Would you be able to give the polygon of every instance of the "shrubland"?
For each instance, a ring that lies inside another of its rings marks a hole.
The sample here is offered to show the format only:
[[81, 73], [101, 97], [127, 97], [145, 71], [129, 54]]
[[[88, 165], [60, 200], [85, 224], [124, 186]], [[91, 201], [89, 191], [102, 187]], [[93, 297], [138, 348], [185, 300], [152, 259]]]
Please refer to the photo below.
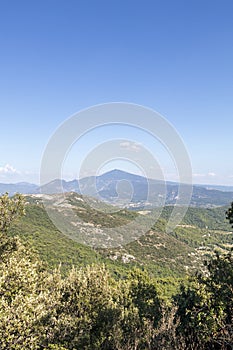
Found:
[[[189, 277], [180, 286], [168, 302], [164, 301], [160, 286], [156, 278], [141, 268], [135, 267], [128, 269], [124, 275], [115, 277], [101, 259], [84, 266], [71, 268], [64, 274], [59, 266], [52, 269], [48, 267], [26, 243], [17, 237], [9, 234], [9, 230], [14, 221], [25, 214], [24, 198], [19, 195], [9, 198], [7, 194], [0, 198], [0, 349], [54, 349], [67, 350], [71, 349], [84, 350], [125, 350], [188, 349], [192, 350], [223, 349], [233, 349], [233, 258], [231, 252], [222, 254], [216, 253], [206, 262], [201, 271]], [[230, 207], [227, 214], [228, 220], [232, 223], [232, 211]]]

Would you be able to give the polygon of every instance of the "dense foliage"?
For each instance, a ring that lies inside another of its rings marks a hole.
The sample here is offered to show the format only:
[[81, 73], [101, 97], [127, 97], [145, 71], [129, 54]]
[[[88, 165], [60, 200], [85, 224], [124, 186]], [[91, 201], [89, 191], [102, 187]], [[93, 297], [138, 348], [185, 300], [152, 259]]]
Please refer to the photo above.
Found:
[[115, 280], [103, 264], [97, 263], [80, 268], [72, 268], [65, 277], [58, 268], [48, 272], [43, 263], [16, 237], [10, 237], [7, 232], [12, 222], [24, 213], [23, 198], [18, 195], [12, 198], [5, 195], [1, 198], [0, 267], [0, 349], [54, 349], [67, 350], [72, 349], [93, 350], [98, 349], [109, 350], [204, 349], [233, 349], [233, 258], [231, 253], [223, 255], [217, 254], [205, 264], [202, 272], [190, 278], [186, 285], [181, 285], [180, 289], [169, 306], [164, 305], [158, 292], [158, 284], [146, 272], [136, 268], [132, 269], [125, 278]]
[[186, 349], [232, 349], [233, 343], [233, 256], [230, 254], [223, 256], [216, 255], [211, 261], [207, 263], [207, 268], [206, 273], [197, 275], [191, 279], [189, 287], [181, 286], [180, 292], [175, 298], [178, 308], [175, 316], [179, 321], [176, 331], [183, 339]]

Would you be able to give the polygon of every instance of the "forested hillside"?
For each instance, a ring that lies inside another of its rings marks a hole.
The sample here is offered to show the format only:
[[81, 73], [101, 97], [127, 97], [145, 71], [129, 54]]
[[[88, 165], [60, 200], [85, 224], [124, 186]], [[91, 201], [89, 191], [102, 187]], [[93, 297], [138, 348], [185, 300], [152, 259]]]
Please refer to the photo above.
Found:
[[[40, 252], [43, 262], [30, 247], [33, 242], [33, 235], [38, 236], [42, 231], [34, 229], [30, 234], [29, 230], [34, 226], [29, 223], [42, 218], [41, 225], [44, 229], [44, 239], [46, 232], [55, 251], [56, 247], [49, 235], [51, 225], [44, 214], [37, 210], [41, 206], [24, 207], [24, 197], [16, 196], [12, 199], [5, 195], [0, 198], [1, 215], [0, 220], [0, 349], [58, 349], [62, 350], [81, 349], [91, 350], [96, 349], [118, 350], [175, 349], [205, 350], [210, 349], [232, 349], [233, 297], [233, 260], [231, 253], [213, 254], [197, 273], [185, 278], [169, 300], [163, 298], [161, 288], [157, 278], [145, 270], [145, 266], [138, 264], [131, 268], [123, 269], [126, 264], [114, 262], [119, 269], [117, 274], [113, 275], [113, 263], [111, 259], [104, 260], [102, 251], [94, 255], [90, 248], [75, 245], [69, 256], [73, 256], [76, 250], [80, 252], [75, 268], [68, 268], [62, 273], [60, 266], [54, 267], [56, 260], [46, 262], [46, 254], [42, 254], [43, 246], [48, 242], [41, 240]], [[21, 231], [21, 239], [14, 235], [20, 227], [28, 230], [24, 235]], [[232, 208], [228, 212], [228, 219], [232, 223]], [[57, 231], [57, 242], [65, 240]], [[66, 241], [63, 253], [68, 254]], [[112, 262], [109, 266], [102, 263], [108, 260]], [[85, 261], [85, 266], [79, 266]]]
[[[49, 268], [53, 268], [61, 264], [61, 270], [65, 272], [70, 269], [73, 265], [79, 267], [95, 262], [106, 263], [116, 274], [123, 273], [132, 266], [148, 268], [155, 277], [182, 277], [188, 271], [197, 269], [204, 259], [212, 255], [214, 250], [226, 252], [231, 248], [232, 242], [231, 229], [225, 217], [226, 206], [213, 209], [199, 208], [189, 208], [183, 220], [173, 232], [167, 234], [165, 228], [173, 207], [169, 206], [164, 208], [159, 218], [148, 232], [137, 239], [125, 245], [108, 249], [92, 248], [86, 245], [78, 243], [76, 239], [70, 239], [69, 232], [66, 234], [59, 231], [50, 220], [44, 208], [40, 197], [27, 196], [26, 214], [11, 227], [9, 234], [20, 236], [25, 242], [30, 243], [32, 247], [39, 255], [42, 260], [47, 263]], [[94, 210], [88, 197], [88, 201], [82, 200], [82, 196], [70, 192], [64, 196], [53, 195], [52, 205], [56, 203], [55, 209], [61, 216], [67, 205], [72, 205], [78, 218], [83, 219], [79, 226], [73, 229], [98, 237], [99, 228], [109, 226], [113, 227], [124, 224], [128, 221], [134, 220], [137, 215], [142, 215], [143, 212], [135, 212], [124, 210], [115, 211], [114, 213]], [[156, 219], [156, 208], [154, 215]]]

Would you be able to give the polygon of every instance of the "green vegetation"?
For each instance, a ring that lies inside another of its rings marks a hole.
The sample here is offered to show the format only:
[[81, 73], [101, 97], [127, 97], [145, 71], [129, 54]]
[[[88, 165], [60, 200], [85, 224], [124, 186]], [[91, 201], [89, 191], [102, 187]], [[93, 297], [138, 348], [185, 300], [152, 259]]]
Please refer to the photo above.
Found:
[[[229, 226], [224, 218], [226, 207], [212, 209], [198, 208], [190, 208], [181, 224], [173, 233], [167, 234], [165, 230], [166, 224], [173, 207], [165, 207], [160, 218], [149, 232], [133, 242], [121, 247], [109, 249], [95, 249], [79, 243], [60, 232], [52, 223], [43, 207], [42, 201], [39, 196], [26, 196], [26, 214], [11, 227], [9, 234], [13, 236], [19, 236], [21, 240], [35, 252], [51, 271], [60, 265], [61, 274], [67, 274], [73, 266], [77, 268], [95, 263], [100, 264], [105, 264], [113, 276], [119, 278], [124, 277], [133, 267], [146, 269], [158, 282], [158, 290], [162, 298], [167, 301], [176, 292], [181, 280], [187, 275], [201, 268], [204, 260], [212, 256], [215, 249], [225, 253], [232, 247], [232, 241]], [[91, 203], [91, 198], [86, 201], [82, 201], [82, 196], [75, 193], [66, 194], [65, 200], [58, 209], [64, 209], [64, 203], [72, 204], [78, 217], [82, 216], [83, 221], [95, 225], [89, 227], [92, 231], [95, 227], [120, 225], [135, 218], [139, 213], [123, 210], [110, 214], [112, 207], [100, 202], [102, 211], [95, 211], [95, 216], [93, 216], [94, 209], [90, 208], [96, 204]], [[60, 201], [60, 195], [54, 195], [55, 201]]]
[[217, 255], [207, 263], [207, 269], [205, 274], [198, 274], [194, 277], [190, 279], [190, 285], [186, 287], [182, 285], [179, 293], [175, 298], [177, 306], [177, 311], [175, 317], [179, 320], [176, 331], [178, 335], [182, 338], [186, 349], [231, 349], [233, 344], [232, 331], [233, 333], [233, 257], [231, 253], [221, 256]]
[[9, 228], [11, 224], [16, 218], [24, 215], [25, 213], [24, 208], [24, 204], [25, 204], [23, 196], [19, 194], [16, 195], [13, 199], [9, 198], [8, 193], [6, 193], [6, 194], [0, 197], [0, 231], [4, 233], [6, 233]]
[[[67, 271], [73, 266], [81, 266], [97, 262], [106, 264], [116, 270], [127, 270], [133, 266], [144, 266], [155, 276], [159, 278], [168, 277], [172, 275], [180, 278], [188, 271], [198, 268], [202, 261], [216, 249], [227, 251], [232, 243], [229, 227], [224, 219], [226, 208], [207, 209], [193, 208], [189, 209], [183, 221], [172, 234], [167, 234], [164, 229], [173, 207], [165, 207], [160, 218], [148, 233], [140, 237], [135, 241], [124, 246], [112, 249], [94, 249], [69, 238], [69, 231], [67, 236], [60, 232], [52, 223], [44, 209], [40, 198], [27, 196], [26, 215], [12, 227], [10, 234], [20, 236], [24, 241], [30, 244], [44, 262], [48, 263], [49, 268], [53, 268], [61, 264], [62, 271]], [[87, 225], [87, 229], [94, 231], [95, 227], [117, 226], [135, 218], [139, 214], [123, 210], [113, 213], [109, 213], [109, 205], [101, 204], [107, 213], [103, 211], [96, 211], [78, 195], [73, 193], [67, 194], [66, 203], [74, 205], [75, 215], [94, 227]]]
[[[230, 252], [211, 254], [205, 264], [199, 263], [200, 267], [199, 272], [181, 281], [181, 277], [173, 279], [168, 275], [177, 268], [179, 272], [179, 264], [172, 269], [171, 262], [163, 271], [161, 263], [160, 278], [154, 270], [161, 262], [149, 262], [157, 237], [164, 240], [164, 249], [155, 248], [159, 251], [156, 258], [162, 262], [163, 254], [178, 242], [179, 246], [173, 249], [174, 254], [181, 254], [177, 249], [187, 249], [186, 253], [192, 248], [184, 230], [193, 226], [195, 218], [192, 211], [187, 216], [177, 232], [167, 236], [163, 231], [168, 209], [165, 208], [165, 214], [153, 229], [138, 242], [134, 242], [125, 248], [125, 252], [119, 250], [114, 252], [95, 252], [91, 249], [69, 240], [53, 227], [41, 205], [33, 202], [27, 205], [24, 212], [24, 199], [18, 195], [10, 199], [6, 193], [1, 199], [0, 262], [0, 349], [12, 349], [109, 350], [160, 350], [184, 349], [201, 350], [218, 349], [227, 350], [232, 348], [233, 316], [233, 257]], [[124, 263], [104, 256], [107, 254], [123, 254], [136, 252], [139, 245], [145, 261], [145, 265], [140, 265], [140, 261]], [[207, 221], [211, 223], [212, 212], [205, 217], [200, 210], [203, 222], [195, 226], [197, 230], [209, 230], [203, 225]], [[63, 271], [57, 264], [59, 254], [61, 254], [60, 260], [72, 257]], [[164, 293], [167, 288], [173, 289], [173, 296], [168, 303]], [[232, 212], [230, 208], [227, 213], [228, 220], [232, 223]], [[206, 243], [215, 246], [215, 237]], [[215, 231], [226, 233], [222, 226]], [[198, 244], [202, 237], [198, 234], [196, 239]], [[68, 267], [75, 262], [75, 267]], [[45, 246], [49, 248], [45, 254]], [[16, 236], [19, 232], [21, 239]], [[43, 261], [37, 256], [38, 252]], [[147, 266], [149, 272], [144, 271]]]
[[23, 241], [30, 244], [34, 251], [38, 253], [43, 261], [52, 269], [56, 267], [62, 262], [62, 269], [66, 271], [72, 267], [72, 265], [80, 266], [83, 264], [90, 264], [96, 262], [101, 262], [101, 258], [100, 255], [87, 246], [83, 246], [71, 240], [62, 234], [52, 223], [43, 207], [35, 204], [27, 205], [25, 209], [26, 215], [12, 227], [10, 234], [20, 236]]

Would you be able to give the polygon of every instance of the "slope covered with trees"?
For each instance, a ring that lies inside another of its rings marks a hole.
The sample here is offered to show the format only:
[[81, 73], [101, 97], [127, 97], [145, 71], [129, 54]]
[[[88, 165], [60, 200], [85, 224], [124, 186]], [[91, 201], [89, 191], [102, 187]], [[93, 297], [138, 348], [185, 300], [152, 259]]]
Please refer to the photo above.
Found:
[[[216, 349], [231, 349], [233, 345], [232, 335], [233, 331], [233, 259], [231, 253], [213, 256], [203, 267], [203, 272], [190, 277], [186, 283], [181, 285], [179, 290], [173, 297], [169, 305], [165, 305], [158, 292], [158, 285], [155, 279], [146, 272], [136, 268], [130, 270], [124, 278], [115, 279], [106, 266], [100, 263], [93, 264], [79, 268], [71, 268], [64, 277], [59, 268], [51, 270], [29, 249], [16, 236], [12, 237], [8, 233], [13, 221], [24, 214], [24, 199], [20, 196], [10, 198], [6, 195], [0, 198], [1, 215], [0, 222], [0, 349], [58, 349], [63, 350], [76, 349], [88, 350], [101, 349], [112, 350], [181, 349], [199, 350]], [[228, 220], [232, 220], [232, 212], [228, 210]]]

